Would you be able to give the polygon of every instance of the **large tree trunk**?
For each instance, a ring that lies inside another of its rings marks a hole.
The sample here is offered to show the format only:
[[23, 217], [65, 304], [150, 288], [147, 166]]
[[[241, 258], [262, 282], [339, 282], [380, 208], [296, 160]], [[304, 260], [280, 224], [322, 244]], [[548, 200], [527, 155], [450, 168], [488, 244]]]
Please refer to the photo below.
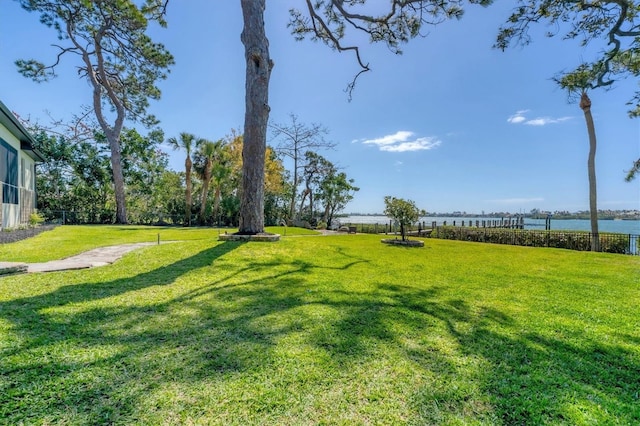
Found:
[[221, 193], [220, 186], [219, 183], [215, 190], [214, 199], [214, 204], [213, 208], [214, 218], [217, 222], [218, 226], [220, 226], [219, 213], [218, 214], [220, 203], [220, 197]]
[[588, 131], [589, 141], [588, 169], [589, 189], [590, 211], [591, 237], [591, 251], [600, 252], [600, 242], [598, 228], [597, 199], [595, 163], [596, 147], [596, 140], [595, 129], [591, 111], [591, 102], [585, 91], [581, 94], [580, 106], [584, 113]]
[[198, 220], [201, 226], [205, 224], [206, 203], [208, 196], [209, 186], [211, 179], [211, 166], [210, 161], [207, 161], [203, 182], [201, 197], [201, 202]]
[[242, 192], [239, 223], [239, 234], [256, 234], [264, 231], [264, 174], [267, 126], [270, 108], [268, 104], [268, 88], [271, 71], [273, 64], [269, 57], [268, 42], [266, 36], [263, 16], [265, 8], [265, 0], [241, 0], [244, 24], [241, 40], [245, 47], [246, 71], [246, 80], [244, 138], [242, 157], [243, 161]]
[[329, 228], [331, 224], [330, 211], [330, 205], [327, 201], [327, 203], [325, 206], [325, 208], [323, 216], [323, 222], [326, 223], [328, 228]]
[[305, 189], [301, 194], [301, 199], [299, 208], [298, 215], [297, 219], [300, 220], [302, 219], [303, 213], [304, 204], [306, 200], [306, 198], [309, 193], [307, 189]]
[[110, 162], [111, 160], [116, 206], [116, 223], [121, 224], [127, 224], [127, 219], [125, 193], [125, 187], [121, 157], [121, 149], [118, 136], [112, 131], [105, 131], [109, 144], [111, 156]]
[[294, 214], [295, 216], [295, 202], [297, 194], [298, 178], [298, 167], [297, 152], [297, 148], [294, 148], [294, 152], [293, 181], [292, 195], [290, 204], [289, 208], [290, 218], [291, 222], [295, 219]]
[[192, 184], [191, 177], [192, 161], [188, 152], [185, 161], [185, 184], [186, 188], [185, 193], [185, 219], [184, 226], [189, 227], [191, 223], [191, 217], [192, 195]]
[[[97, 68], [92, 64], [86, 49], [80, 48], [84, 62], [87, 67], [89, 80], [93, 87], [93, 105], [97, 120], [106, 137], [110, 147], [112, 172], [116, 205], [116, 224], [127, 224], [125, 188], [121, 157], [120, 136], [126, 113], [124, 105], [107, 83], [108, 79], [103, 65], [104, 61], [101, 43], [102, 37], [112, 24], [105, 24], [96, 35], [94, 42], [95, 53], [98, 59], [98, 64]], [[104, 87], [114, 106], [116, 113], [116, 118], [113, 126], [109, 126], [104, 116], [102, 106], [102, 91]], [[75, 38], [68, 32], [76, 47], [80, 47]], [[105, 84], [100, 83], [98, 74]], [[66, 22], [69, 29], [70, 22]]]

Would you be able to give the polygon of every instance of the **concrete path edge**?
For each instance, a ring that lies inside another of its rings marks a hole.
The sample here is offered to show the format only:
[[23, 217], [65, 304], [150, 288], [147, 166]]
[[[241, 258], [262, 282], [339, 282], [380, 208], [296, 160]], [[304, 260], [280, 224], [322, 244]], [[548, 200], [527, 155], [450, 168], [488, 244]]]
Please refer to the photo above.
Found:
[[143, 243], [136, 243], [117, 245], [97, 248], [63, 259], [40, 263], [8, 262], [0, 262], [0, 276], [9, 274], [47, 272], [84, 269], [112, 264], [126, 254], [139, 248], [158, 244], [151, 242], [145, 242]]

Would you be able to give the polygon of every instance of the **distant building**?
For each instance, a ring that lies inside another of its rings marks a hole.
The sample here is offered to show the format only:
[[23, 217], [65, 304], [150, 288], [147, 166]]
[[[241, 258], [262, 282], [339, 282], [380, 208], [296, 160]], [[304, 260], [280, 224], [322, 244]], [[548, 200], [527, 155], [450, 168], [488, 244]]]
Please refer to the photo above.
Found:
[[11, 111], [0, 101], [0, 199], [1, 203], [0, 214], [0, 229], [13, 228], [29, 222], [30, 216], [35, 210], [36, 206], [35, 163], [45, 161], [41, 154], [34, 148], [35, 144], [33, 138], [21, 124]]

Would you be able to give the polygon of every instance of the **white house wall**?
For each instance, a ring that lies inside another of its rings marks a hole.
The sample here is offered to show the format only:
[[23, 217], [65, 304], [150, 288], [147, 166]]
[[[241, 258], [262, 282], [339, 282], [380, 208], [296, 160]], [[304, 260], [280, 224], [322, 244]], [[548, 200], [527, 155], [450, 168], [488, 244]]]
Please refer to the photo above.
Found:
[[18, 151], [20, 152], [21, 149], [19, 140], [10, 132], [4, 126], [0, 124], [0, 137], [3, 139]]
[[2, 185], [0, 185], [0, 203], [2, 206], [0, 213], [2, 214], [1, 223], [1, 228], [11, 228], [19, 226], [20, 224], [28, 222], [31, 213], [35, 205], [35, 164], [34, 160], [21, 150], [20, 141], [2, 125], [0, 125], [0, 137], [18, 152], [17, 160], [18, 162], [18, 183], [19, 191], [18, 205], [2, 203]]

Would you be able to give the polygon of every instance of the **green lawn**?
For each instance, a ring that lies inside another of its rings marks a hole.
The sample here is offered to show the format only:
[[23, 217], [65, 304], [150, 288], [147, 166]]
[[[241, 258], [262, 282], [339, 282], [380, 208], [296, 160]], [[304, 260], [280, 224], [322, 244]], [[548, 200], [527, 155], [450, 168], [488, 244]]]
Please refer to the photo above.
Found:
[[218, 230], [139, 227], [61, 227], [34, 238], [0, 247], [1, 260], [49, 260], [99, 245], [151, 240], [180, 241], [134, 251], [113, 265], [89, 270], [0, 277], [0, 424], [491, 424], [640, 425], [640, 257], [426, 239], [424, 248], [387, 247], [374, 235], [317, 236], [296, 234], [291, 228], [279, 243], [218, 243]]
[[[68, 226], [58, 227], [51, 231], [47, 231], [33, 238], [13, 244], [0, 245], [0, 261], [37, 262], [44, 262], [68, 257], [97, 247], [140, 242], [164, 242], [194, 240], [217, 240], [219, 234], [226, 232], [234, 232], [238, 230], [223, 229], [144, 226]], [[318, 235], [319, 232], [300, 228], [270, 227], [265, 230], [287, 236]]]

